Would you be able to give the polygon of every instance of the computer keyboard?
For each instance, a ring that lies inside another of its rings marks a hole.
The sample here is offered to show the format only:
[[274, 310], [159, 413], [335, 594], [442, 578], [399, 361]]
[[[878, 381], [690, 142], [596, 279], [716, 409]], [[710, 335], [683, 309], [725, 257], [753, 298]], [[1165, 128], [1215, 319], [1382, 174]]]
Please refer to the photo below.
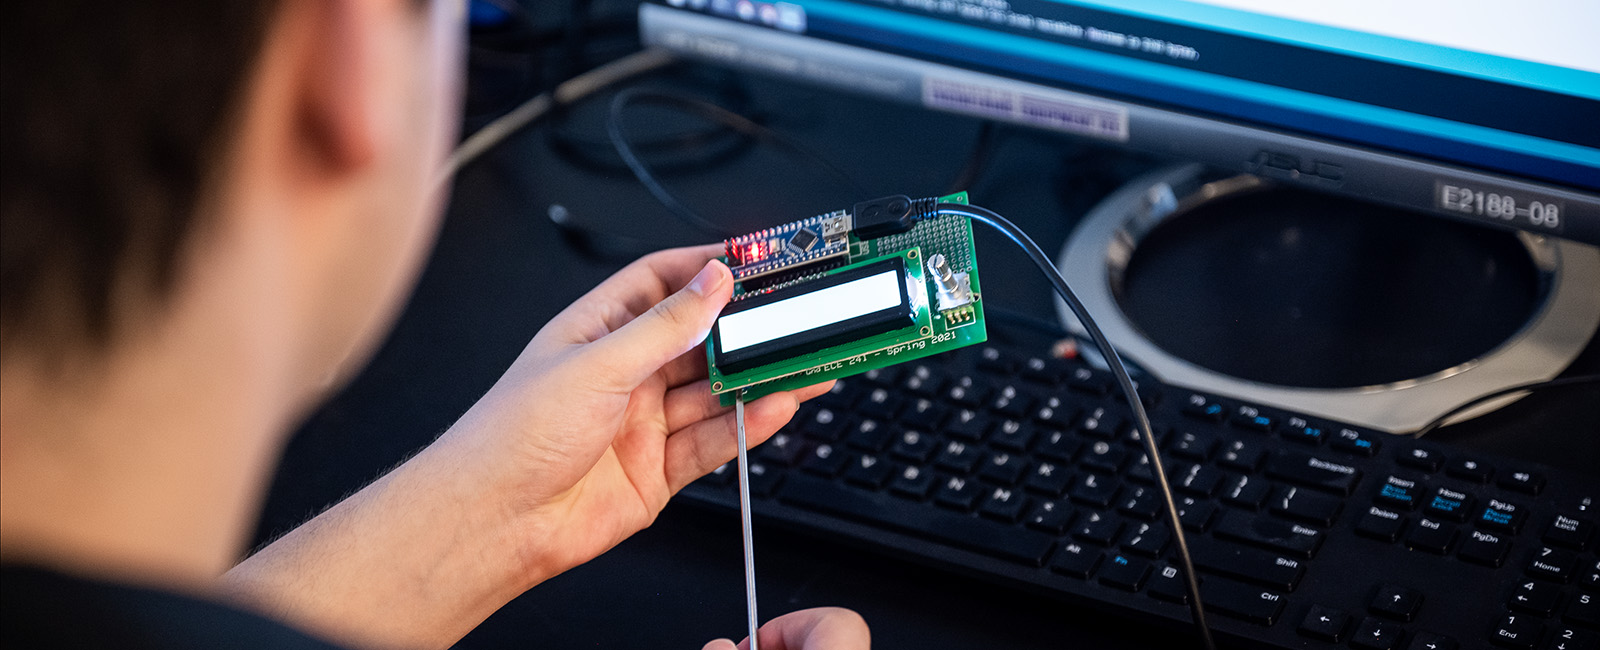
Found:
[[[1600, 647], [1600, 568], [1596, 527], [1600, 472], [1579, 474], [1505, 458], [1489, 457], [1144, 380], [1140, 383], [1191, 548], [1209, 621], [1224, 646], [1436, 650], [1486, 647], [1576, 649]], [[755, 516], [927, 564], [1043, 592], [1136, 619], [1188, 625], [1187, 591], [1143, 445], [1109, 373], [1023, 349], [987, 344], [841, 380], [831, 393], [803, 406], [792, 422], [752, 453], [750, 471]], [[735, 470], [730, 463], [685, 489], [682, 499], [721, 508], [737, 508]]]

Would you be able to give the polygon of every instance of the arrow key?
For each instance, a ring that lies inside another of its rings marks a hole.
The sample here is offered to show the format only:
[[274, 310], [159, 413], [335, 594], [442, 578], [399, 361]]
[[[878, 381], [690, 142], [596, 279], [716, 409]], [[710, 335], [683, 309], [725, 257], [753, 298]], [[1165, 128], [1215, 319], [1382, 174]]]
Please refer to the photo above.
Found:
[[1397, 624], [1372, 617], [1367, 617], [1360, 624], [1350, 642], [1351, 646], [1373, 650], [1398, 650], [1404, 630]]
[[1375, 595], [1369, 606], [1372, 613], [1382, 616], [1408, 622], [1414, 618], [1422, 603], [1423, 594], [1415, 590], [1392, 584], [1384, 584], [1379, 586]]
[[1341, 642], [1350, 617], [1342, 611], [1318, 605], [1313, 605], [1298, 628], [1300, 634], [1317, 639], [1334, 643]]
[[1546, 650], [1594, 650], [1600, 647], [1600, 634], [1571, 627], [1558, 627], [1540, 648]]
[[1546, 617], [1554, 610], [1560, 595], [1561, 586], [1543, 581], [1524, 579], [1513, 590], [1507, 602], [1508, 607], [1514, 610]]
[[1413, 637], [1406, 650], [1456, 650], [1460, 646], [1453, 638], [1426, 632], [1418, 632]]

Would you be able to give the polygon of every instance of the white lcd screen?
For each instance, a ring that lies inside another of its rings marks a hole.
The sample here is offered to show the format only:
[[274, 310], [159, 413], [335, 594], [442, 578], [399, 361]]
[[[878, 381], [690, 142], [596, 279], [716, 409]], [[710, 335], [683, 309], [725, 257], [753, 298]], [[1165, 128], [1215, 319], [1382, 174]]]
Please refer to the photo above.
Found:
[[725, 353], [842, 322], [861, 316], [902, 305], [900, 272], [895, 268], [880, 273], [722, 317], [718, 324], [720, 349]]

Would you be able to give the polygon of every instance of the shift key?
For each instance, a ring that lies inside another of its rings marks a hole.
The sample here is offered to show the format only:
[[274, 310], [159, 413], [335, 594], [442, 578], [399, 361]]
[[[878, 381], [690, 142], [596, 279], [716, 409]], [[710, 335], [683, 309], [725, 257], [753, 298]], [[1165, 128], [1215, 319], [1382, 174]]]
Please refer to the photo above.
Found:
[[1304, 558], [1311, 558], [1323, 541], [1323, 533], [1305, 526], [1265, 516], [1254, 516], [1238, 511], [1225, 511], [1214, 531], [1217, 537], [1278, 551]]
[[1267, 473], [1273, 477], [1307, 487], [1337, 492], [1342, 495], [1348, 495], [1352, 493], [1361, 476], [1360, 470], [1346, 463], [1333, 461], [1307, 454], [1292, 452], [1283, 452], [1273, 455], [1267, 466]]

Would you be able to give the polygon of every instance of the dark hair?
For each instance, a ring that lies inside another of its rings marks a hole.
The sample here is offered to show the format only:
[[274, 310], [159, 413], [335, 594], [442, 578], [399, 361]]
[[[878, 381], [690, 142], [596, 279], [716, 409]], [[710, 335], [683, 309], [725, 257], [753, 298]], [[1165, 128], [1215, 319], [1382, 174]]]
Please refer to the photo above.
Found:
[[179, 259], [195, 228], [199, 200], [228, 152], [244, 91], [278, 4], [277, 0], [172, 0], [120, 2], [55, 0], [12, 3], [0, 34], [0, 238], [0, 346], [10, 353], [20, 344], [67, 352], [80, 348], [102, 350], [117, 336], [124, 305], [160, 300], [170, 293]]

